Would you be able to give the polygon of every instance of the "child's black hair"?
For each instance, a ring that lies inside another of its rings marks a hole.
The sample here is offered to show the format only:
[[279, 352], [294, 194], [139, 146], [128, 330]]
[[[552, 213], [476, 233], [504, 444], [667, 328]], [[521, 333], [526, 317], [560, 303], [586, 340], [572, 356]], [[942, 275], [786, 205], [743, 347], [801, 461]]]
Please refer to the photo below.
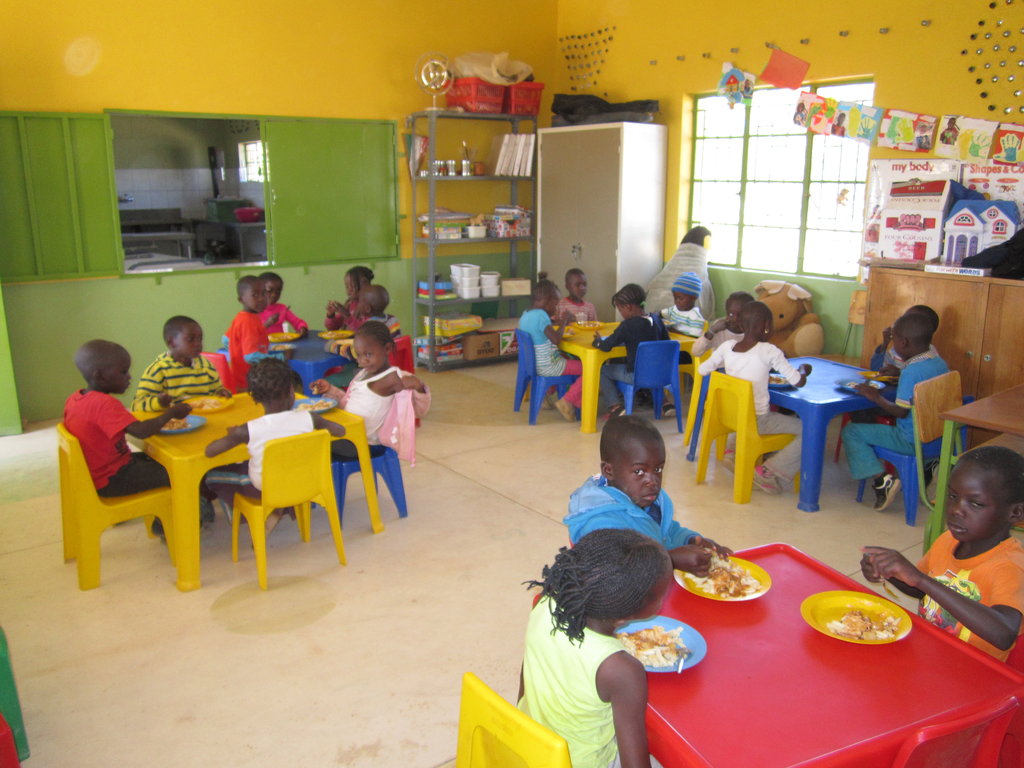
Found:
[[180, 333], [190, 324], [200, 325], [195, 320], [187, 316], [181, 315], [170, 317], [163, 326], [163, 338], [168, 345], [172, 339]]
[[91, 387], [100, 371], [114, 364], [117, 359], [122, 355], [130, 359], [130, 355], [124, 347], [114, 342], [99, 339], [95, 339], [82, 344], [75, 353], [74, 363], [85, 380]]
[[632, 415], [622, 415], [608, 421], [603, 428], [600, 443], [600, 457], [602, 461], [612, 461], [618, 452], [622, 450], [628, 443], [635, 442], [655, 443], [664, 446], [664, 437], [651, 421], [643, 417], [631, 414]]
[[373, 314], [378, 315], [383, 314], [390, 302], [390, 298], [389, 293], [383, 285], [369, 285], [362, 289], [361, 294], [365, 293], [365, 300], [370, 309]]
[[640, 285], [633, 283], [629, 283], [624, 286], [612, 296], [611, 300], [612, 306], [625, 305], [634, 305], [642, 308], [646, 300], [646, 292]]
[[355, 266], [346, 271], [346, 276], [351, 277], [357, 286], [364, 284], [371, 284], [375, 276], [373, 271], [367, 267], [363, 266]]
[[681, 244], [686, 243], [695, 244], [703, 247], [705, 242], [706, 238], [711, 236], [710, 230], [702, 226], [698, 226], [692, 228], [686, 233], [681, 241]]
[[652, 589], [671, 567], [669, 556], [660, 543], [638, 532], [628, 529], [601, 529], [587, 534], [572, 548], [561, 548], [552, 565], [543, 568], [541, 581], [526, 581], [528, 587], [540, 587], [542, 596], [551, 597], [551, 611], [554, 628], [565, 633], [571, 641], [582, 642], [588, 618], [618, 620], [633, 616], [643, 607]]
[[932, 333], [936, 332], [940, 323], [940, 319], [938, 314], [931, 306], [920, 304], [922, 305], [914, 305], [907, 309], [904, 314], [919, 314], [928, 318], [932, 324]]
[[742, 306], [756, 300], [755, 297], [748, 292], [744, 291], [735, 291], [728, 296], [726, 300], [726, 305], [732, 302], [739, 302]]
[[999, 490], [999, 496], [1008, 506], [1024, 502], [1024, 456], [1010, 449], [999, 446], [982, 446], [962, 454], [956, 465], [957, 469], [970, 465], [999, 476], [1002, 486]]
[[246, 275], [239, 278], [236, 284], [236, 291], [238, 296], [241, 297], [243, 290], [246, 286], [250, 286], [257, 285], [262, 287], [263, 283], [256, 275]]
[[283, 287], [284, 281], [278, 274], [271, 271], [266, 271], [268, 272], [261, 273], [258, 277], [259, 280], [264, 281], [274, 281], [281, 284]]
[[393, 343], [393, 339], [390, 331], [388, 327], [384, 322], [376, 320], [368, 320], [355, 332], [355, 336], [368, 338], [373, 340], [382, 346]]
[[561, 295], [558, 287], [554, 282], [547, 278], [547, 272], [538, 272], [537, 281], [531, 292], [531, 299], [535, 302], [544, 300], [552, 296], [556, 296]]
[[247, 383], [250, 394], [256, 403], [266, 403], [293, 391], [294, 386], [293, 371], [285, 361], [275, 358], [263, 358], [250, 366], [247, 375]]
[[904, 337], [916, 347], [927, 347], [931, 342], [935, 328], [932, 318], [921, 312], [913, 312], [905, 314], [896, 320], [893, 326], [894, 334], [898, 334]]
[[760, 301], [755, 300], [744, 305], [740, 313], [740, 321], [745, 334], [748, 330], [748, 326], [752, 326], [753, 323], [758, 321], [765, 322], [770, 322], [773, 316], [771, 310], [767, 305]]
[[565, 282], [568, 283], [570, 276], [576, 276], [585, 277], [585, 273], [582, 269], [578, 268], [571, 268], [566, 271], [565, 276]]

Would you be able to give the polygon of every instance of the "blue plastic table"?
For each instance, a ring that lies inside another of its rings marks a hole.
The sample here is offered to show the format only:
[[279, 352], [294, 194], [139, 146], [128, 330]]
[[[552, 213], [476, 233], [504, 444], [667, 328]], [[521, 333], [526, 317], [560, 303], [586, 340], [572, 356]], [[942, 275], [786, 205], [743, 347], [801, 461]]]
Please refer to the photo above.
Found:
[[[873, 408], [874, 404], [868, 399], [837, 386], [835, 381], [843, 379], [862, 380], [858, 373], [866, 369], [814, 357], [803, 357], [788, 360], [795, 368], [806, 362], [812, 366], [812, 372], [803, 388], [769, 387], [770, 403], [794, 411], [802, 420], [801, 469], [798, 509], [810, 512], [818, 511], [827, 431], [828, 425], [833, 417], [842, 413]], [[691, 462], [695, 458], [709, 378], [703, 376], [700, 403], [687, 457]]]
[[295, 345], [289, 364], [301, 377], [306, 394], [312, 394], [309, 390], [310, 383], [324, 376], [325, 372], [334, 367], [347, 364], [354, 365], [352, 361], [340, 355], [326, 351], [325, 346], [328, 342], [318, 336], [318, 331], [310, 330], [307, 337], [293, 341], [287, 343]]

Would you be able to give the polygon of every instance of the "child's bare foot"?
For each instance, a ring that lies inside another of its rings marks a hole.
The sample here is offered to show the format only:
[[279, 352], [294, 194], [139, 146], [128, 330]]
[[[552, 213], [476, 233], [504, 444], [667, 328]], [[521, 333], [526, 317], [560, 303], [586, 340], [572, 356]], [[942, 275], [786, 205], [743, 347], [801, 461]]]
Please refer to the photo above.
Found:
[[282, 518], [287, 516], [294, 520], [296, 516], [295, 513], [294, 508], [291, 507], [287, 508], [283, 508], [275, 509], [267, 519], [266, 526], [266, 532], [268, 535], [275, 529]]

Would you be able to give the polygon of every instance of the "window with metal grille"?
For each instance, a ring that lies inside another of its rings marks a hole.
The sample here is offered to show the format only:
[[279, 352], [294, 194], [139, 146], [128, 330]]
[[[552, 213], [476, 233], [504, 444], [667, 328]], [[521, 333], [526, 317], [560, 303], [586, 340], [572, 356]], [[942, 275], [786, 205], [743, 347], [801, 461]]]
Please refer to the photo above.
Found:
[[242, 142], [238, 144], [240, 169], [239, 174], [241, 182], [263, 182], [263, 145], [261, 140]]
[[[713, 234], [710, 262], [757, 270], [848, 277], [856, 277], [861, 246], [869, 145], [849, 138], [811, 133], [793, 120], [797, 99], [795, 92], [787, 89], [761, 89], [754, 92], [750, 106], [730, 108], [724, 96], [703, 96], [696, 98], [690, 224], [706, 226]], [[819, 95], [840, 101], [871, 104], [874, 88], [872, 81], [808, 87]]]

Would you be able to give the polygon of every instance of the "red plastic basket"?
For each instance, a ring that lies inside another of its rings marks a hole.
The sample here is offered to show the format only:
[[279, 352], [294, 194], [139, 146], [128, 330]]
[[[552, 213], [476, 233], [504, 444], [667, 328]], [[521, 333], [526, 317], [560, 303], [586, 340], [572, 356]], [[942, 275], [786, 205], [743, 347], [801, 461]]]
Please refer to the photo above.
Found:
[[461, 107], [468, 112], [487, 113], [501, 113], [507, 86], [492, 84], [478, 78], [457, 78], [447, 95], [446, 102], [448, 108]]
[[528, 81], [507, 86], [503, 112], [509, 114], [516, 114], [537, 115], [539, 111], [542, 92], [544, 88], [544, 83]]

